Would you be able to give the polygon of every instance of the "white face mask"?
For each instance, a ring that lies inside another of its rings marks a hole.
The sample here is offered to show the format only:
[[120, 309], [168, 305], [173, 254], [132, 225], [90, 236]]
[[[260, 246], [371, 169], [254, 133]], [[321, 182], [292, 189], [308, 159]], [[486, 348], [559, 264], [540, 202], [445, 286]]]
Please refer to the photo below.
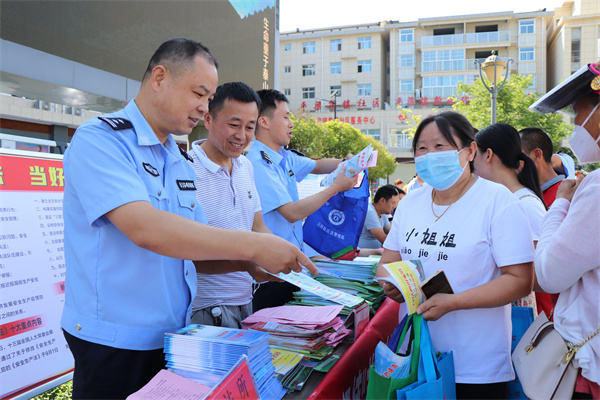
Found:
[[584, 128], [585, 125], [600, 105], [599, 102], [585, 120], [582, 125], [575, 125], [569, 141], [569, 145], [575, 154], [578, 160], [582, 163], [600, 162], [600, 148], [597, 143], [600, 139], [600, 134], [598, 139], [594, 140], [590, 133]]

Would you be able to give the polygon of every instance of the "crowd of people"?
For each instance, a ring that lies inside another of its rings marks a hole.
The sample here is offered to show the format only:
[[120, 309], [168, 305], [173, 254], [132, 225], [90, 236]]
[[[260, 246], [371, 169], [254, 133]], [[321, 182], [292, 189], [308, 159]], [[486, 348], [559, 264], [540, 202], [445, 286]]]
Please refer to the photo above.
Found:
[[[325, 204], [332, 196], [354, 188], [359, 176], [347, 177], [343, 167], [331, 186], [300, 200], [297, 185], [309, 174], [333, 173], [343, 160], [330, 158], [315, 161], [288, 147], [294, 129], [286, 96], [274, 89], [256, 91], [240, 81], [218, 85], [218, 65], [206, 46], [183, 37], [162, 43], [150, 60], [137, 96], [122, 110], [87, 121], [78, 128], [64, 156], [65, 182], [64, 209], [65, 253], [67, 269], [65, 303], [61, 325], [75, 361], [73, 398], [124, 398], [141, 388], [164, 366], [163, 333], [194, 323], [240, 328], [242, 320], [258, 309], [286, 304], [297, 288], [270, 275], [306, 269], [318, 274], [310, 257], [322, 257], [303, 242], [302, 220]], [[403, 190], [401, 181], [379, 187], [367, 212], [358, 248], [383, 254], [380, 264], [405, 259], [421, 259], [427, 276], [443, 268], [457, 294], [433, 296], [418, 308], [428, 321], [436, 350], [454, 350], [459, 398], [501, 398], [508, 380], [514, 379], [510, 355], [510, 303], [521, 300], [554, 316], [559, 332], [575, 342], [597, 324], [600, 282], [598, 240], [597, 173], [575, 182], [553, 172], [551, 140], [544, 131], [532, 127], [519, 132], [507, 124], [494, 124], [478, 132], [464, 116], [446, 111], [421, 121], [413, 142], [417, 175]], [[575, 102], [580, 144], [600, 137], [598, 95], [594, 93]], [[598, 394], [598, 340], [594, 339], [575, 356], [583, 371], [577, 390]], [[208, 138], [193, 142], [188, 152], [180, 149], [171, 135], [188, 135], [203, 118]], [[384, 284], [385, 295], [401, 302], [399, 292]], [[600, 148], [585, 154], [592, 161], [600, 161]], [[565, 173], [573, 167], [562, 161], [560, 166]], [[241, 154], [255, 137], [247, 157]], [[544, 291], [560, 295], [543, 299]]]

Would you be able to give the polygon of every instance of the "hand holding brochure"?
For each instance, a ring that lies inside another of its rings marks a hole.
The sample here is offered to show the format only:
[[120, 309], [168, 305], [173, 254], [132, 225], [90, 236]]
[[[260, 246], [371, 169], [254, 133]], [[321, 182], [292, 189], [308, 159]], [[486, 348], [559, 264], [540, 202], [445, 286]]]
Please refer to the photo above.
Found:
[[390, 275], [390, 277], [377, 277], [376, 280], [389, 282], [395, 285], [403, 296], [407, 306], [409, 314], [415, 313], [422, 300], [430, 297], [437, 293], [454, 293], [446, 277], [444, 271], [438, 271], [425, 281], [423, 270], [420, 261], [416, 260], [414, 261], [401, 261], [383, 265]]
[[334, 171], [321, 180], [320, 187], [327, 187], [334, 183], [335, 178], [341, 170], [343, 166], [346, 166], [345, 176], [352, 177], [368, 168], [376, 165], [377, 161], [377, 155], [378, 151], [372, 149], [372, 145], [370, 144], [349, 160], [344, 161], [339, 164], [335, 171]]
[[287, 282], [294, 284], [302, 289], [337, 303], [350, 307], [354, 307], [364, 302], [364, 299], [329, 287], [304, 274], [293, 271], [287, 274], [280, 273], [276, 275], [272, 274]]

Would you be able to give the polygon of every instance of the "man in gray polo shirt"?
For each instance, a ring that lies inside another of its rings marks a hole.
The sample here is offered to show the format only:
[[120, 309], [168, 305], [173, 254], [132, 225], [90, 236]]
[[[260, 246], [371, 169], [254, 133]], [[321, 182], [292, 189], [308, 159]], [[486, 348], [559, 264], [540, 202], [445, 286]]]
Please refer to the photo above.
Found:
[[[262, 219], [260, 200], [254, 182], [254, 173], [252, 163], [241, 153], [252, 139], [257, 121], [260, 99], [253, 89], [241, 82], [229, 82], [218, 87], [209, 105], [209, 113], [205, 115], [205, 125], [209, 132], [208, 139], [195, 141], [189, 153], [196, 176], [196, 199], [204, 210], [209, 225], [221, 228], [269, 233]], [[252, 313], [252, 276], [243, 270], [220, 275], [197, 273], [198, 290], [192, 305], [191, 323], [241, 328], [241, 321]], [[218, 262], [242, 263], [245, 261], [218, 261]]]
[[390, 216], [397, 206], [401, 198], [397, 187], [393, 185], [385, 185], [378, 188], [372, 204], [369, 204], [365, 221], [358, 245], [359, 249], [377, 249], [381, 247], [386, 238], [391, 226], [389, 220]]

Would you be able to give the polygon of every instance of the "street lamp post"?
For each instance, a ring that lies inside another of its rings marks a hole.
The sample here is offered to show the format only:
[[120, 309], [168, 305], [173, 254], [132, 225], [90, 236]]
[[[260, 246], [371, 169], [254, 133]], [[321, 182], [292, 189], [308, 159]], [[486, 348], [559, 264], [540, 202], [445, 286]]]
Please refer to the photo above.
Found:
[[[491, 124], [497, 123], [496, 122], [497, 96], [498, 92], [505, 84], [508, 76], [509, 66], [512, 59], [510, 59], [506, 62], [500, 61], [499, 57], [496, 55], [496, 51], [492, 51], [492, 54], [481, 64], [479, 60], [475, 60], [476, 65], [479, 65], [479, 70], [480, 76], [485, 87], [491, 94]], [[490, 87], [487, 85], [485, 80], [483, 77], [483, 73], [491, 83]], [[498, 85], [501, 79], [502, 82], [498, 88]], [[502, 75], [504, 75], [504, 79], [502, 80]]]
[[334, 105], [334, 120], [337, 120], [337, 97], [339, 94], [339, 90], [335, 90], [331, 95], [330, 97], [333, 97]]

